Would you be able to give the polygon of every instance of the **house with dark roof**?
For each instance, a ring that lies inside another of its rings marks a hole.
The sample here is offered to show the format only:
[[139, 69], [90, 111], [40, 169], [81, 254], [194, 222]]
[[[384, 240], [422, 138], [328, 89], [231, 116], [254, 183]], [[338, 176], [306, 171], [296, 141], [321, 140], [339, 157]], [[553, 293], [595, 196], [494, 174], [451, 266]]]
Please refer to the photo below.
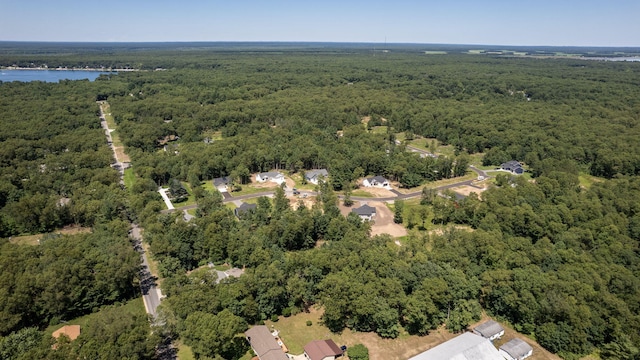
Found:
[[334, 360], [339, 357], [343, 355], [343, 351], [337, 346], [333, 340], [329, 339], [327, 340], [316, 340], [311, 342], [304, 346], [304, 354], [307, 359], [312, 360]]
[[491, 341], [498, 339], [504, 335], [504, 328], [500, 324], [493, 320], [489, 320], [479, 325], [473, 329], [474, 333], [490, 340]]
[[256, 204], [243, 203], [233, 211], [236, 216], [236, 217], [241, 218], [246, 212], [251, 211], [257, 208]]
[[306, 171], [304, 176], [305, 176], [306, 181], [313, 184], [318, 185], [318, 183], [321, 178], [325, 179], [328, 178], [328, 171], [325, 169], [317, 169], [313, 170], [310, 170]]
[[352, 212], [356, 214], [363, 220], [365, 220], [372, 221], [375, 216], [376, 216], [376, 208], [370, 206], [366, 204], [365, 204], [361, 206], [362, 207], [352, 209], [351, 213]]
[[409, 359], [410, 360], [474, 360], [505, 360], [500, 353], [488, 339], [482, 337], [472, 333], [467, 332], [428, 350]]
[[503, 355], [505, 359], [510, 360], [521, 360], [526, 358], [532, 355], [533, 350], [531, 346], [524, 341], [518, 338], [514, 338], [500, 347], [499, 352]]
[[225, 177], [214, 178], [213, 180], [213, 184], [215, 188], [217, 188], [218, 191], [223, 192], [227, 192], [228, 190], [228, 185], [230, 184], [230, 180], [229, 178], [225, 176]]
[[256, 176], [256, 181], [260, 182], [264, 182], [269, 181], [274, 182], [280, 185], [281, 184], [285, 181], [284, 175], [281, 173], [277, 171], [271, 171], [273, 172], [268, 172], [258, 173]]
[[245, 332], [245, 336], [254, 352], [260, 360], [290, 360], [278, 343], [274, 335], [270, 332], [266, 326], [261, 325], [259, 326], [254, 326]]
[[368, 187], [390, 188], [390, 183], [388, 180], [381, 176], [373, 176], [375, 177], [365, 178], [363, 181], [363, 186]]
[[518, 161], [513, 160], [502, 164], [501, 163], [500, 170], [508, 171], [516, 175], [522, 175], [524, 172], [524, 168], [522, 168], [522, 166]]

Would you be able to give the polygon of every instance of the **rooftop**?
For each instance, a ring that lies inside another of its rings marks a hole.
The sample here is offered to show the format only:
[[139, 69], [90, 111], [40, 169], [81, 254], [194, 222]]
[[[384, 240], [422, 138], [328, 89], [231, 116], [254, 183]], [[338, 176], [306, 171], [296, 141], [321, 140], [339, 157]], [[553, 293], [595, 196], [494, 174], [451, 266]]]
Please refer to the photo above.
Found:
[[469, 332], [467, 332], [456, 337], [433, 348], [411, 358], [408, 360], [498, 360], [504, 360], [503, 357], [488, 339], [482, 337]]
[[524, 341], [518, 338], [514, 338], [500, 347], [500, 350], [507, 352], [511, 356], [516, 359], [521, 358], [528, 353], [533, 350], [531, 346]]

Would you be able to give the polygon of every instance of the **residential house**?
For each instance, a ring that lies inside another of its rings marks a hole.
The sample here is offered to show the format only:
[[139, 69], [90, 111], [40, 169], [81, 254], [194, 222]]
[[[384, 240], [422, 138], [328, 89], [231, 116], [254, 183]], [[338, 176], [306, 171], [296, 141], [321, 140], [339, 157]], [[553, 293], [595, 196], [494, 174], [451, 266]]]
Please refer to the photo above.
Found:
[[277, 183], [279, 185], [285, 182], [285, 180], [284, 175], [279, 172], [275, 171], [271, 172], [258, 173], [256, 176], [256, 181], [260, 182], [264, 182], [269, 181]]
[[328, 176], [328, 171], [325, 169], [318, 169], [316, 170], [309, 170], [305, 172], [305, 177], [306, 181], [313, 184], [318, 185], [319, 181], [321, 178], [326, 179]]
[[233, 210], [236, 217], [240, 218], [248, 211], [249, 211], [253, 210], [257, 208], [257, 204], [242, 203], [240, 206]]
[[499, 352], [503, 355], [505, 359], [510, 360], [521, 360], [526, 358], [532, 355], [533, 350], [531, 346], [524, 341], [518, 338], [514, 338], [500, 347]]
[[304, 346], [304, 354], [307, 359], [312, 360], [334, 360], [339, 357], [343, 355], [343, 351], [337, 346], [333, 340], [329, 339], [327, 340], [316, 340], [311, 342]]
[[373, 219], [376, 215], [376, 208], [374, 207], [369, 206], [365, 204], [361, 206], [362, 207], [351, 209], [353, 210], [351, 212], [355, 213], [363, 220], [365, 220], [372, 221]]
[[230, 180], [229, 178], [225, 176], [225, 177], [214, 178], [213, 180], [213, 184], [215, 188], [217, 188], [218, 191], [223, 192], [227, 192], [228, 190], [228, 185], [230, 184]]
[[274, 335], [270, 332], [266, 326], [261, 325], [259, 326], [255, 326], [246, 331], [245, 334], [246, 338], [254, 352], [260, 360], [290, 360], [278, 343]]
[[500, 169], [502, 170], [511, 172], [513, 174], [518, 175], [522, 175], [524, 172], [524, 168], [522, 168], [522, 165], [517, 161], [513, 160], [505, 163], [501, 164]]
[[363, 186], [368, 187], [390, 188], [390, 183], [388, 180], [381, 176], [376, 176], [369, 178], [365, 178], [363, 181]]
[[493, 320], [489, 320], [479, 325], [473, 329], [474, 333], [490, 340], [491, 341], [498, 339], [504, 335], [504, 328], [500, 324]]
[[413, 357], [408, 360], [433, 360], [435, 359], [442, 360], [505, 360], [501, 354], [488, 339], [479, 336], [470, 332], [466, 332], [454, 338]]

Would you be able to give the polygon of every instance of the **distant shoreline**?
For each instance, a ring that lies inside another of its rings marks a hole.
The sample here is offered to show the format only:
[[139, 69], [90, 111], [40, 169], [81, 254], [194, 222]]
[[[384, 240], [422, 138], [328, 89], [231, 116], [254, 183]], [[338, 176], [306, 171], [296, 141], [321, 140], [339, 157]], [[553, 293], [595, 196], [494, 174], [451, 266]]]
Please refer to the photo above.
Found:
[[74, 68], [60, 67], [56, 68], [40, 67], [27, 67], [5, 66], [0, 66], [0, 69], [5, 70], [26, 70], [49, 71], [82, 71], [105, 72], [131, 72], [142, 71], [139, 69], [129, 69], [123, 68], [124, 69], [101, 68]]

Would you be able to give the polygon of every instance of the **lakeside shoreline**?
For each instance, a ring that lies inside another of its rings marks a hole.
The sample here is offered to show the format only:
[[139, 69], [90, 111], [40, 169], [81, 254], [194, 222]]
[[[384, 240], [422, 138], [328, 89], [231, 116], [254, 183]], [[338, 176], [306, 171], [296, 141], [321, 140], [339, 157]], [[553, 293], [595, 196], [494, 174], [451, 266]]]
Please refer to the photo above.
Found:
[[27, 67], [5, 66], [0, 66], [0, 70], [25, 70], [48, 71], [82, 71], [105, 72], [131, 72], [144, 71], [139, 69], [129, 69], [123, 68], [124, 69], [115, 68], [117, 69], [107, 68], [74, 68], [60, 67], [56, 68], [38, 67]]

